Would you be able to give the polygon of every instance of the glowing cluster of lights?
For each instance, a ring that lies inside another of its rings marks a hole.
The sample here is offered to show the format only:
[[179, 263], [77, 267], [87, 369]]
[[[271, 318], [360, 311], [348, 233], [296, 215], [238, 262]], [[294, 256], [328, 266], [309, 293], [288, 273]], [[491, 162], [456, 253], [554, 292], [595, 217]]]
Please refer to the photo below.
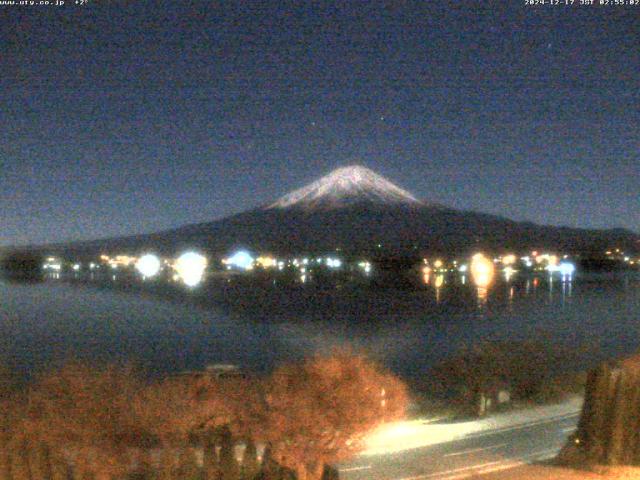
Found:
[[495, 272], [494, 263], [482, 254], [478, 253], [472, 257], [470, 267], [471, 274], [474, 282], [479, 288], [486, 288], [492, 283]]
[[574, 274], [575, 270], [575, 266], [573, 263], [567, 262], [561, 262], [559, 265], [559, 272], [560, 272], [562, 276], [571, 276]]
[[546, 268], [550, 275], [557, 272], [561, 275], [563, 281], [571, 280], [576, 269], [575, 265], [572, 263], [567, 261], [563, 261], [556, 265], [548, 265]]
[[[537, 264], [545, 264], [548, 266], [557, 266], [559, 262], [558, 256], [553, 254], [544, 253], [544, 254], [533, 255]], [[534, 254], [538, 254], [535, 251]]]
[[146, 278], [150, 278], [156, 276], [159, 272], [161, 268], [161, 261], [159, 257], [153, 254], [145, 254], [138, 259], [135, 265], [136, 269]]
[[363, 273], [369, 274], [371, 271], [371, 263], [367, 261], [362, 261], [358, 263], [358, 267], [362, 269], [365, 272]]
[[516, 263], [517, 258], [516, 255], [512, 254], [506, 254], [508, 255], [504, 255], [501, 259], [502, 264], [506, 266], [512, 265]]
[[134, 266], [138, 260], [137, 257], [125, 255], [119, 255], [112, 257], [104, 254], [100, 256], [100, 260], [104, 263], [108, 264], [111, 268], [115, 270], [121, 267], [125, 267]]
[[60, 261], [56, 258], [54, 257], [48, 257], [45, 262], [43, 266], [44, 271], [45, 270], [50, 270], [56, 272], [60, 272], [62, 269], [62, 265]]
[[[431, 264], [428, 259], [424, 258], [422, 263], [429, 268], [429, 272], [435, 271], [436, 272], [444, 272], [448, 271], [448, 267], [442, 259], [435, 259]], [[457, 261], [453, 260], [451, 263], [454, 267], [452, 271], [454, 271], [457, 266]], [[423, 274], [425, 271], [423, 268]]]
[[640, 264], [640, 257], [635, 259], [625, 252], [619, 248], [616, 248], [612, 250], [607, 250], [605, 253], [608, 259], [622, 261], [631, 265], [635, 265]]
[[626, 253], [619, 248], [616, 248], [612, 250], [608, 250], [605, 252], [608, 257], [612, 258], [617, 257], [622, 257]]
[[252, 255], [248, 251], [244, 250], [240, 250], [222, 261], [229, 268], [238, 268], [244, 270], [249, 270], [253, 269], [254, 259]]
[[277, 259], [270, 256], [260, 256], [255, 260], [255, 264], [265, 269], [273, 268], [277, 267], [278, 263]]
[[203, 281], [208, 262], [205, 257], [195, 252], [186, 252], [179, 257], [175, 263], [174, 268], [177, 273], [178, 278], [181, 279], [184, 284], [190, 287], [196, 286]]
[[341, 267], [342, 265], [342, 261], [338, 258], [327, 257], [326, 260], [326, 265], [330, 268], [334, 268], [336, 269]]

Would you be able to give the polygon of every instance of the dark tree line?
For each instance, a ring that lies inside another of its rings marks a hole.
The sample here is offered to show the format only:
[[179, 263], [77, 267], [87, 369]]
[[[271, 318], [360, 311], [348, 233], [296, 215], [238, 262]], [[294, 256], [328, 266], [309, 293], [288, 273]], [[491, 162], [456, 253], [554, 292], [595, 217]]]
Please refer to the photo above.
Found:
[[455, 354], [436, 365], [430, 372], [423, 388], [434, 397], [447, 399], [474, 414], [479, 396], [496, 388], [503, 388], [509, 391], [512, 400], [545, 402], [558, 399], [566, 392], [582, 389], [583, 375], [570, 368], [581, 364], [581, 360], [587, 353], [592, 353], [596, 350], [589, 346], [571, 348], [555, 343], [551, 340], [542, 338], [522, 341], [484, 341], [473, 345], [460, 348]]
[[44, 257], [38, 253], [27, 251], [13, 251], [6, 252], [0, 256], [0, 272], [11, 278], [21, 280], [37, 280], [41, 278], [42, 272], [42, 268]]

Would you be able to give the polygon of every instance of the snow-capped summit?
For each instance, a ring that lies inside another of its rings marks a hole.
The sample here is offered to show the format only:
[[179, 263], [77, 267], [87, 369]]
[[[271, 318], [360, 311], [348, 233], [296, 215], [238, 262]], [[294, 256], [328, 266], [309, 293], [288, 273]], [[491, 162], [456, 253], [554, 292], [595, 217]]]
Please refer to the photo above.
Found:
[[355, 165], [336, 169], [327, 175], [308, 185], [292, 192], [282, 197], [266, 208], [280, 208], [299, 207], [307, 209], [323, 208], [337, 208], [348, 205], [364, 202], [382, 204], [405, 204], [418, 205], [422, 203], [410, 193], [402, 189], [366, 167]]

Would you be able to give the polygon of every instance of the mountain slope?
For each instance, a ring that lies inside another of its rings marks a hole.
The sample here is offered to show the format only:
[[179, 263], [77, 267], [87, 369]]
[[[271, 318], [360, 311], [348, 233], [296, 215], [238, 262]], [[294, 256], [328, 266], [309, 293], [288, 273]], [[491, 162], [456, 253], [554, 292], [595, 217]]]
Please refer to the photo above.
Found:
[[457, 210], [420, 201], [416, 197], [366, 168], [354, 166], [337, 170], [309, 185], [293, 192], [268, 205], [215, 221], [191, 225], [152, 234], [75, 243], [46, 250], [89, 255], [122, 252], [138, 253], [150, 250], [172, 255], [189, 248], [201, 249], [219, 255], [239, 247], [249, 248], [257, 252], [270, 252], [280, 254], [321, 253], [340, 249], [343, 253], [362, 254], [394, 253], [399, 254], [426, 252], [449, 254], [464, 254], [483, 249], [495, 251], [542, 249], [552, 249], [570, 253], [600, 253], [613, 247], [640, 252], [640, 235], [624, 230], [592, 230], [538, 225], [481, 213]]

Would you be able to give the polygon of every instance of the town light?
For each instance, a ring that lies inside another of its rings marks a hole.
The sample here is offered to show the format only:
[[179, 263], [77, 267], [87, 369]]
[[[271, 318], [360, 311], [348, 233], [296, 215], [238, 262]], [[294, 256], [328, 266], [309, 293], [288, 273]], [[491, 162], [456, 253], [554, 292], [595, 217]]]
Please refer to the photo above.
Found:
[[226, 259], [225, 263], [228, 265], [234, 266], [241, 269], [248, 270], [253, 268], [254, 259], [249, 252], [244, 250], [240, 250], [234, 254], [230, 257]]
[[508, 254], [502, 257], [502, 262], [505, 266], [508, 265], [513, 265], [516, 261], [516, 256], [513, 254]]
[[340, 268], [342, 265], [342, 261], [340, 260], [341, 259], [328, 257], [326, 260], [326, 265], [331, 268]]
[[505, 276], [505, 280], [508, 281], [509, 281], [516, 272], [516, 271], [513, 267], [509, 266], [506, 266], [503, 271]]
[[267, 269], [268, 268], [276, 267], [277, 265], [277, 261], [275, 258], [268, 256], [259, 256], [256, 260], [255, 262], [263, 268]]
[[371, 266], [370, 262], [366, 261], [362, 261], [358, 263], [358, 266], [367, 274], [371, 272]]
[[145, 254], [138, 259], [135, 265], [136, 269], [145, 277], [152, 277], [158, 274], [159, 270], [160, 272], [161, 264], [160, 259], [156, 255], [150, 254]]
[[203, 256], [195, 252], [186, 252], [178, 258], [174, 267], [179, 276], [186, 285], [190, 287], [193, 287], [199, 284], [203, 279], [206, 268], [208, 263], [206, 257]]
[[48, 257], [46, 263], [44, 263], [43, 268], [45, 270], [52, 270], [56, 272], [60, 272], [62, 268], [62, 266], [60, 262], [54, 257]]
[[489, 286], [493, 280], [495, 271], [493, 262], [480, 253], [478, 253], [471, 258], [470, 270], [474, 283], [481, 288], [485, 288]]
[[569, 262], [561, 262], [558, 267], [560, 272], [562, 276], [572, 276], [575, 271], [575, 265]]

